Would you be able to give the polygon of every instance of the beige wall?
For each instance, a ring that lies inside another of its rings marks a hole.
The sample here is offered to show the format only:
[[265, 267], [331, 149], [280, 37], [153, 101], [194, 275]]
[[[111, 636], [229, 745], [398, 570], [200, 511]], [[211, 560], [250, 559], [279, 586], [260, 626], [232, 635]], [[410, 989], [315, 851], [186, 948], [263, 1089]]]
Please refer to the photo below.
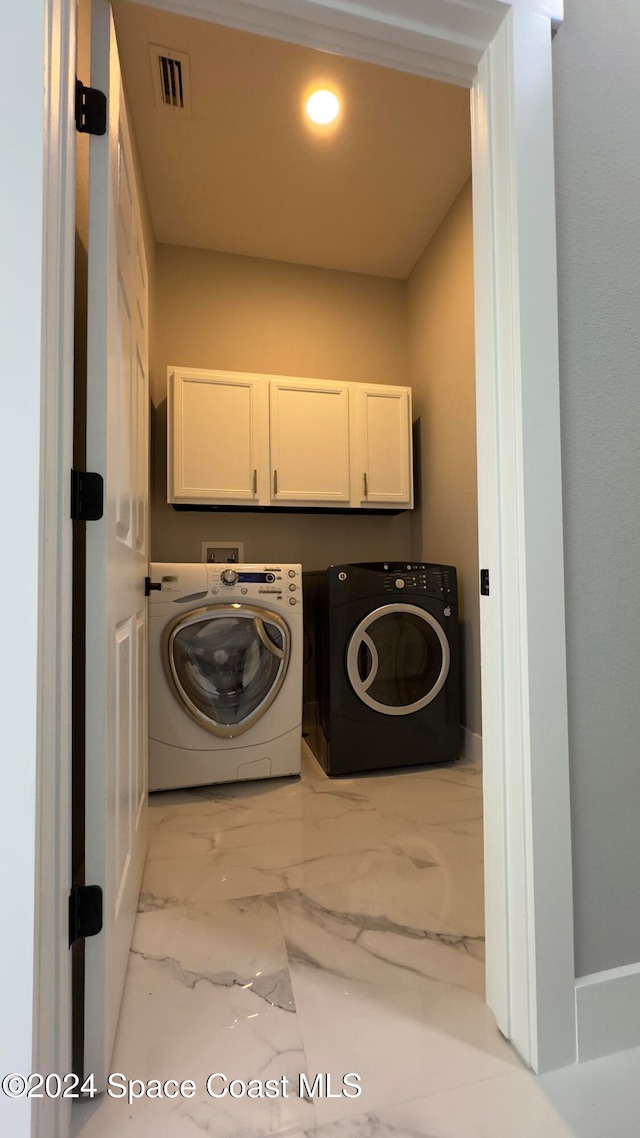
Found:
[[152, 470], [152, 556], [154, 560], [198, 561], [203, 540], [243, 540], [246, 560], [301, 561], [305, 569], [325, 568], [331, 562], [407, 558], [410, 551], [410, 513], [393, 517], [177, 512], [166, 503], [166, 374], [168, 365], [259, 372], [361, 382], [407, 384], [406, 282], [174, 246], [156, 246], [157, 292], [155, 355], [152, 398], [154, 406]]
[[409, 370], [414, 400], [414, 418], [419, 419], [421, 471], [416, 489], [420, 499], [412, 517], [412, 557], [456, 565], [459, 576], [462, 641], [462, 722], [472, 731], [481, 733], [478, 572], [473, 271], [471, 191], [470, 181], [459, 195], [408, 279]]

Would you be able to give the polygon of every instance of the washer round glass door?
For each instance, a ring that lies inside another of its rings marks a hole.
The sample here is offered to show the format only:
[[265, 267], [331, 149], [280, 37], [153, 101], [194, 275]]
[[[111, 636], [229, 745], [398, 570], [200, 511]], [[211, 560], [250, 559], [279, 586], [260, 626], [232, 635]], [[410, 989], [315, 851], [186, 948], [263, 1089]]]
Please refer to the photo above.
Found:
[[232, 738], [247, 730], [262, 717], [277, 696], [286, 675], [290, 653], [290, 630], [280, 614], [245, 604], [221, 604], [198, 609], [177, 618], [166, 630], [166, 649], [169, 672], [180, 702], [199, 725], [216, 736]]
[[429, 704], [442, 690], [450, 668], [450, 652], [447, 637], [440, 624], [429, 612], [409, 603], [392, 603], [381, 606], [370, 613], [357, 625], [348, 643], [346, 662], [348, 676], [354, 692], [366, 705], [383, 714], [396, 716], [412, 714]]

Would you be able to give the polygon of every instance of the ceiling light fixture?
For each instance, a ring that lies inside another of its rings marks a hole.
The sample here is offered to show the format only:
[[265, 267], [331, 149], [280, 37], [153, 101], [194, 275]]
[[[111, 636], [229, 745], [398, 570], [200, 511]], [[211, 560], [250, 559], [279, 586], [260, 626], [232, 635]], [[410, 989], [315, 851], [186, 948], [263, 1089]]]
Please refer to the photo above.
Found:
[[312, 122], [318, 125], [327, 125], [333, 122], [338, 116], [340, 109], [340, 102], [336, 95], [332, 92], [325, 89], [315, 91], [307, 100], [305, 107], [307, 115]]

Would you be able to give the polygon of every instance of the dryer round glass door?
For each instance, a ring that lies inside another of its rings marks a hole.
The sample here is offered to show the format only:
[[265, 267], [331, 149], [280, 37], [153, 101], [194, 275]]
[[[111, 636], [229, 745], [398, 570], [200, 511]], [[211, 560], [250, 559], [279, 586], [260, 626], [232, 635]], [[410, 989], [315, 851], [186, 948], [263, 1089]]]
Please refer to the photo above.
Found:
[[290, 653], [290, 630], [280, 614], [246, 604], [210, 605], [181, 616], [169, 626], [165, 635], [166, 659], [175, 691], [182, 705], [200, 726], [218, 737], [232, 738], [246, 731], [262, 717], [277, 696], [286, 675]]
[[393, 603], [376, 608], [358, 624], [348, 643], [346, 663], [349, 680], [354, 691], [364, 704], [381, 713], [395, 716], [412, 714], [429, 704], [440, 692], [446, 681], [450, 665], [449, 644], [443, 628], [431, 614], [412, 604]]

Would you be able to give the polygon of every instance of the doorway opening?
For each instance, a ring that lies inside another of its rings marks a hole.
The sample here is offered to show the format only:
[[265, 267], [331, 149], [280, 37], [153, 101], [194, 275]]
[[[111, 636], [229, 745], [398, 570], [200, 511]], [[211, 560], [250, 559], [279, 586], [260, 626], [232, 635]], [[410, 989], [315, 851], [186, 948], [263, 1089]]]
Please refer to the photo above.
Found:
[[[158, 795], [151, 805], [151, 843], [116, 1047], [131, 1044], [142, 988], [156, 994], [142, 1000], [164, 1038], [173, 1018], [176, 1063], [185, 1052], [190, 1013], [180, 1031], [173, 997], [184, 988], [200, 1011], [205, 987], [223, 1004], [228, 987], [232, 1018], [258, 1019], [259, 1032], [244, 1039], [248, 1055], [260, 1044], [264, 1017], [295, 1058], [280, 1074], [296, 1081], [301, 1058], [326, 1031], [325, 1014], [313, 1025], [314, 984], [321, 973], [340, 989], [324, 995], [345, 1036], [354, 988], [375, 1033], [392, 1039], [413, 1005], [422, 1007], [411, 1023], [421, 1064], [434, 1033], [452, 1031], [448, 1069], [465, 1071], [453, 1052], [477, 1048], [480, 1066], [465, 1081], [508, 1070], [514, 1061], [482, 1002], [483, 955], [479, 628], [475, 430], [472, 213], [469, 96], [467, 89], [126, 3], [115, 14], [149, 265], [152, 422], [150, 561], [198, 561], [202, 543], [229, 530], [229, 515], [174, 512], [166, 501], [166, 375], [171, 364], [408, 386], [413, 391], [417, 505], [413, 513], [368, 517], [265, 515], [230, 515], [248, 561], [299, 561], [309, 572], [348, 562], [437, 562], [457, 567], [463, 671], [461, 763], [455, 767], [394, 772], [333, 785], [307, 750], [302, 785], [260, 784]], [[304, 122], [299, 102], [317, 76], [342, 91], [342, 121], [328, 138]], [[180, 63], [183, 107], [164, 105], [160, 56]], [[368, 1071], [369, 1105], [384, 1106], [383, 1079], [375, 1068]], [[296, 1097], [291, 1120], [309, 1125], [308, 1103]], [[272, 1077], [276, 1070], [257, 1053], [255, 1068]], [[401, 1094], [389, 1075], [389, 1103]], [[208, 942], [219, 939], [228, 947], [212, 954]], [[250, 1077], [250, 1062], [232, 1077]]]

